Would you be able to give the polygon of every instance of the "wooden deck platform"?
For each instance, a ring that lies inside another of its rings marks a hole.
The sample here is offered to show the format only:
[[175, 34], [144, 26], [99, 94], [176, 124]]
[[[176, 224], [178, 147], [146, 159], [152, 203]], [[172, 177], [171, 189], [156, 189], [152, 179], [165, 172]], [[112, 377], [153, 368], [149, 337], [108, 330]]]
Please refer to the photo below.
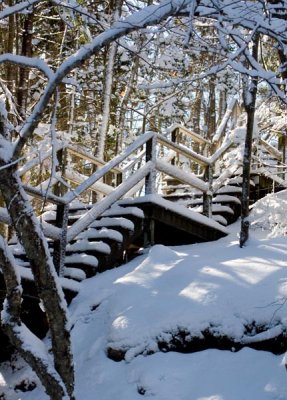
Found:
[[216, 240], [227, 235], [228, 231], [225, 227], [214, 221], [182, 206], [169, 201], [162, 198], [158, 195], [148, 195], [134, 199], [122, 200], [118, 203], [123, 207], [128, 206], [135, 206], [143, 210], [145, 217], [143, 233], [136, 239], [135, 244], [142, 247], [155, 244], [174, 245], [190, 244], [195, 243]]

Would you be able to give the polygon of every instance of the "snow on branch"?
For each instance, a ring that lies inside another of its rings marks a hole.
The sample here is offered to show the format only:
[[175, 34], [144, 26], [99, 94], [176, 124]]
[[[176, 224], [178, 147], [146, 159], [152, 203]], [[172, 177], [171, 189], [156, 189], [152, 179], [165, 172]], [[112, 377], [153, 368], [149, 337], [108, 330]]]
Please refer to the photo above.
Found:
[[24, 56], [16, 55], [6, 53], [8, 54], [4, 54], [0, 55], [0, 64], [5, 63], [3, 62], [8, 62], [19, 65], [34, 68], [36, 68], [43, 72], [47, 77], [48, 79], [52, 79], [54, 75], [54, 73], [44, 61], [38, 58], [31, 58]]
[[58, 84], [75, 68], [79, 66], [105, 46], [128, 33], [160, 22], [169, 16], [178, 14], [182, 8], [186, 7], [196, 0], [166, 0], [157, 5], [148, 6], [121, 21], [117, 21], [107, 30], [99, 35], [89, 44], [83, 45], [77, 52], [66, 59], [52, 77], [43, 94], [33, 111], [20, 132], [20, 137], [16, 143], [14, 158], [20, 152], [25, 143], [27, 138], [31, 135], [38, 124], [42, 115], [43, 111], [48, 104]]
[[15, 5], [10, 7], [6, 7], [1, 13], [0, 11], [0, 19], [3, 19], [9, 17], [9, 16], [20, 12], [40, 2], [42, 0], [27, 0], [29, 1], [24, 1], [19, 3]]

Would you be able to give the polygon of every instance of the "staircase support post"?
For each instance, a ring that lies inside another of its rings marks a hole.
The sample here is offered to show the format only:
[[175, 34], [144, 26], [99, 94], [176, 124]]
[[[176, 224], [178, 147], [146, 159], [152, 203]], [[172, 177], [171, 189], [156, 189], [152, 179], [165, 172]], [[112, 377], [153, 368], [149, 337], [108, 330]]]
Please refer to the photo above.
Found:
[[58, 240], [54, 241], [54, 245], [53, 260], [55, 268], [59, 276], [63, 276], [64, 269], [65, 255], [67, 242], [67, 238], [68, 218], [69, 205], [57, 204], [56, 219], [56, 226], [60, 228], [61, 230], [60, 238]]
[[156, 137], [154, 134], [151, 139], [146, 142], [146, 163], [150, 161], [152, 161], [154, 165], [154, 167], [150, 173], [146, 176], [145, 183], [145, 193], [146, 195], [153, 194], [156, 192], [156, 171], [155, 167], [156, 157]]
[[211, 165], [208, 165], [206, 168], [204, 176], [206, 182], [208, 182], [209, 189], [207, 192], [203, 193], [203, 215], [207, 216], [209, 218], [213, 217], [212, 216], [212, 195], [211, 188], [212, 190], [213, 173], [213, 169]]
[[155, 236], [154, 238], [155, 232], [155, 221], [151, 218], [147, 217], [144, 224], [144, 248], [147, 248], [153, 246], [155, 243]]

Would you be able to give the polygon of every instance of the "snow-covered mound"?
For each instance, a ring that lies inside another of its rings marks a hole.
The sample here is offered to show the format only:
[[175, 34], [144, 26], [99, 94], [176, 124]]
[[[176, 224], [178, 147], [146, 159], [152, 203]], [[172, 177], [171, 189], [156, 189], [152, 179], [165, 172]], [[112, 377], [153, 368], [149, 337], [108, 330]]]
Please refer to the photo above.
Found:
[[[237, 234], [239, 227], [239, 222], [231, 228], [232, 234], [215, 242], [169, 248], [161, 245], [154, 246], [147, 253], [116, 269], [108, 271], [80, 283], [80, 292], [70, 306], [76, 377], [76, 400], [139, 400], [144, 397], [161, 400], [287, 400], [287, 381], [283, 355], [275, 355], [269, 352], [245, 348], [237, 352], [232, 346], [228, 351], [210, 349], [190, 354], [160, 351], [160, 342], [171, 343], [174, 338], [184, 332], [186, 342], [201, 338], [207, 330], [216, 337], [228, 336], [238, 343], [243, 344], [263, 341], [286, 333], [287, 321], [287, 241], [285, 237], [256, 238], [258, 230], [252, 231], [246, 247], [239, 249]], [[0, 366], [0, 398], [12, 400], [47, 400], [39, 381], [29, 367], [16, 361], [12, 369], [8, 364]], [[115, 362], [107, 357], [108, 348], [122, 350], [125, 358], [122, 362]]]
[[272, 194], [269, 194], [254, 204], [252, 211], [249, 218], [252, 230], [260, 230], [265, 231], [267, 237], [274, 238], [279, 236], [283, 236], [287, 235], [287, 190]]
[[231, 338], [234, 342], [243, 344], [266, 340], [286, 332], [287, 322], [287, 305], [284, 300], [287, 295], [286, 277], [287, 273], [287, 245], [285, 237], [261, 242], [251, 238], [252, 244], [243, 249], [239, 248], [237, 241], [227, 243], [225, 239], [215, 242], [190, 246], [183, 246], [173, 249], [160, 245], [152, 247], [148, 255], [135, 260], [119, 270], [107, 272], [84, 283], [84, 288], [72, 305], [76, 325], [79, 317], [98, 304], [99, 310], [105, 311], [106, 347], [124, 353], [125, 359], [130, 361], [139, 354], [148, 354], [159, 350], [159, 343], [171, 344], [183, 333], [185, 342], [201, 339], [206, 331], [213, 336]]

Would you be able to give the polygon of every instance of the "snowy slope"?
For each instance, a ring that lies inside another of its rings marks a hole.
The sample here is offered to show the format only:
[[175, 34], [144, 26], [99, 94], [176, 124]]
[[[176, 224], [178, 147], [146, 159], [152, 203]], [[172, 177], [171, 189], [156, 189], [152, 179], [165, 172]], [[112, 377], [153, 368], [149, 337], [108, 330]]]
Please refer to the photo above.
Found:
[[[265, 209], [259, 226], [254, 223], [248, 245], [242, 249], [238, 247], [237, 233], [239, 225], [235, 224], [230, 235], [216, 242], [169, 248], [159, 245], [120, 268], [109, 271], [80, 283], [81, 290], [70, 306], [73, 327], [72, 334], [76, 368], [76, 392], [78, 400], [133, 400], [145, 398], [160, 400], [287, 400], [287, 375], [283, 363], [283, 356], [245, 348], [237, 352], [211, 349], [190, 354], [158, 352], [158, 339], [168, 340], [171, 334], [183, 329], [188, 330], [192, 336], [199, 336], [204, 329], [212, 327], [214, 334], [227, 334], [240, 342], [258, 339], [257, 332], [246, 331], [246, 327], [255, 321], [265, 327], [264, 338], [286, 329], [287, 322], [287, 238], [273, 234], [277, 225], [264, 223], [274, 215], [269, 196], [265, 201], [261, 201], [254, 208], [251, 220], [255, 221], [260, 209]], [[31, 371], [17, 361], [14, 373], [8, 366], [2, 365], [0, 371], [0, 393], [6, 393], [6, 399], [41, 400], [47, 399]], [[115, 362], [108, 358], [106, 354], [108, 346], [125, 349], [125, 361]], [[15, 392], [14, 387], [25, 377], [38, 384], [31, 392]], [[284, 194], [272, 196], [275, 204], [279, 201], [276, 196], [284, 200]]]

